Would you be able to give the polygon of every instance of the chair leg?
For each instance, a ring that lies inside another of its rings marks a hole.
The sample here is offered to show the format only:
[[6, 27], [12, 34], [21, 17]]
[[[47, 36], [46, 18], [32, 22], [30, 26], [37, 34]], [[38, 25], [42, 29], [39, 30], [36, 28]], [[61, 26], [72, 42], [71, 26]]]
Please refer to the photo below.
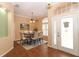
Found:
[[40, 44], [40, 39], [38, 39], [38, 44]]
[[41, 39], [39, 37], [38, 42], [40, 45], [41, 43]]
[[31, 39], [30, 44], [32, 44], [32, 40]]
[[43, 44], [43, 37], [41, 40]]
[[29, 44], [29, 40], [27, 40], [27, 44]]
[[36, 44], [38, 44], [38, 40], [36, 38], [35, 43]]
[[32, 45], [34, 45], [34, 40], [32, 40]]
[[34, 40], [34, 46], [36, 44], [36, 40]]

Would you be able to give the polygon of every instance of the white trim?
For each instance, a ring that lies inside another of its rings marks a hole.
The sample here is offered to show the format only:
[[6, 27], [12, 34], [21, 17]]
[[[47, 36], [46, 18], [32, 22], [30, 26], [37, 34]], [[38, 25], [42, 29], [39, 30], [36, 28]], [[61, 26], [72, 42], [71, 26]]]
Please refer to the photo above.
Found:
[[10, 49], [1, 55], [0, 56], [1, 57], [3, 57], [5, 55], [15, 47], [11, 47]]
[[13, 15], [23, 17], [30, 19], [30, 18], [22, 15], [16, 14]]

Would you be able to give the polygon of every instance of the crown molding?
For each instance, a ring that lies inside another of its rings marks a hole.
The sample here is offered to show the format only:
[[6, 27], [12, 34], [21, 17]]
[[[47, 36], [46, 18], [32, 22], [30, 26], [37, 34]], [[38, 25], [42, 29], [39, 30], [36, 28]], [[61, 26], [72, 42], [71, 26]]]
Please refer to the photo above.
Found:
[[30, 18], [22, 15], [14, 14], [15, 16], [24, 17], [30, 19]]

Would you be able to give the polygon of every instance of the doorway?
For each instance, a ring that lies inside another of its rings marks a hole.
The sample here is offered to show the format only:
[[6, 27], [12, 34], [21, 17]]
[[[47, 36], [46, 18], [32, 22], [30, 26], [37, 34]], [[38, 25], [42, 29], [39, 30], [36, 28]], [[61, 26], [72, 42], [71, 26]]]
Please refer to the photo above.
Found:
[[79, 54], [78, 51], [79, 53], [78, 48], [79, 48], [78, 45], [79, 41], [78, 43], [78, 17], [77, 16], [79, 15], [74, 15], [76, 14], [72, 15], [68, 15], [56, 16], [52, 17], [51, 22], [52, 20], [52, 47], [66, 52], [79, 56]]

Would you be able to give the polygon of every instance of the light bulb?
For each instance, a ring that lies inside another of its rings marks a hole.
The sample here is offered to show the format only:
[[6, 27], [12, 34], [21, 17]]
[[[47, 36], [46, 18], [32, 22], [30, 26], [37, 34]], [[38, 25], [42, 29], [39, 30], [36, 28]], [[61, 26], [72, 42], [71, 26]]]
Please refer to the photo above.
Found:
[[35, 23], [35, 21], [32, 22]]

